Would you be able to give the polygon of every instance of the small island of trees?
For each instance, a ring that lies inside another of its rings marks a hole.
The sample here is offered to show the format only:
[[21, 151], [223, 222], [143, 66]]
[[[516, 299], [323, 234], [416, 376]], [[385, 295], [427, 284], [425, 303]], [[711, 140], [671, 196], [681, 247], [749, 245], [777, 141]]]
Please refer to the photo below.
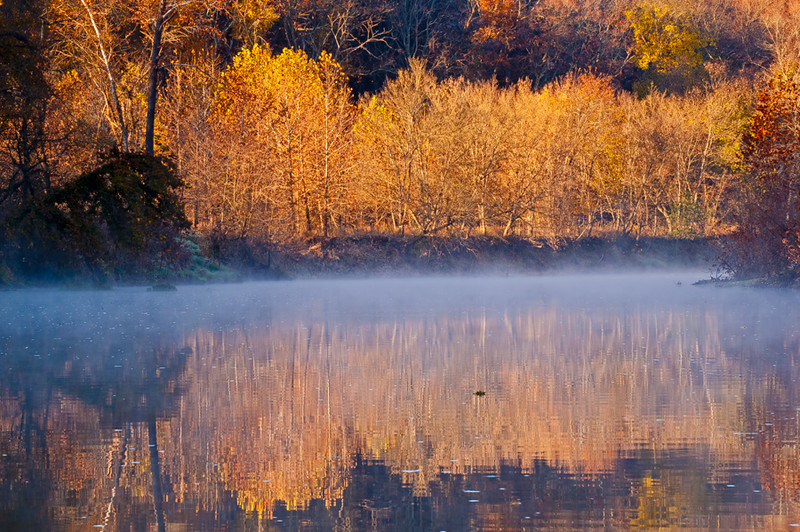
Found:
[[690, 239], [718, 242], [717, 269], [731, 278], [763, 278], [792, 284], [800, 273], [800, 13], [790, 1], [576, 0], [192, 0], [184, 3], [165, 0], [2, 0], [0, 7], [0, 284], [23, 284], [45, 279], [88, 279], [99, 282], [176, 276], [196, 262], [239, 260], [267, 267], [275, 250], [298, 250], [302, 256], [324, 247], [328, 258], [337, 256], [336, 243], [392, 241], [415, 250], [424, 240], [521, 242], [556, 249], [587, 239]]

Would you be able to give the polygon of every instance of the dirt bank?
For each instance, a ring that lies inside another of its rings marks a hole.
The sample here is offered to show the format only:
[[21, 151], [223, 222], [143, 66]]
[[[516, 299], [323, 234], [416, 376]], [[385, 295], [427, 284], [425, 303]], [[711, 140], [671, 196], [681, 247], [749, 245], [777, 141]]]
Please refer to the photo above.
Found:
[[625, 238], [588, 238], [562, 242], [557, 246], [521, 239], [505, 239], [494, 237], [475, 237], [467, 238], [367, 235], [363, 236], [313, 239], [282, 246], [251, 245], [238, 242], [216, 243], [210, 253], [214, 258], [234, 270], [240, 271], [244, 277], [291, 278], [363, 275], [403, 275], [541, 272], [555, 270], [599, 271], [626, 268], [638, 270], [687, 268], [710, 269], [716, 252], [715, 243], [707, 239]]

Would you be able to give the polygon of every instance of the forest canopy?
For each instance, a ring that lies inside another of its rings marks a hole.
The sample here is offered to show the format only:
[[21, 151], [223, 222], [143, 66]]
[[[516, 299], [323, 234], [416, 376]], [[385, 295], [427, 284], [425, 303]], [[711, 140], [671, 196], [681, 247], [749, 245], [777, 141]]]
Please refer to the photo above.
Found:
[[[146, 0], [4, 0], [0, 5], [0, 254], [0, 279], [22, 278], [64, 264], [113, 277], [187, 259], [177, 239], [185, 232], [254, 246], [277, 246], [310, 239], [369, 234], [468, 237], [479, 235], [558, 243], [588, 236], [725, 237], [729, 243], [720, 265], [733, 275], [794, 275], [798, 261], [796, 154], [797, 73], [800, 60], [800, 12], [784, 1], [480, 0], [322, 0]], [[134, 184], [152, 179], [166, 187], [144, 204], [135, 224], [110, 214], [110, 201], [137, 203]], [[140, 240], [134, 230], [162, 237], [162, 246]], [[128, 224], [128, 232], [115, 232], [116, 224]], [[115, 178], [136, 175], [135, 183]], [[109, 268], [111, 254], [121, 262]]]

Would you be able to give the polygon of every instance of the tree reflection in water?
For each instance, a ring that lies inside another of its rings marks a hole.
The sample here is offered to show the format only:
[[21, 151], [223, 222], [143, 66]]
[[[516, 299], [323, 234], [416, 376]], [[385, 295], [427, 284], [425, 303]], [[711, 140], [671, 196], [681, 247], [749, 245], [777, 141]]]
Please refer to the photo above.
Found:
[[310, 297], [289, 307], [277, 296], [255, 312], [234, 320], [186, 319], [154, 331], [138, 326], [111, 335], [108, 325], [67, 335], [63, 327], [35, 332], [23, 326], [0, 328], [3, 367], [0, 428], [2, 528], [80, 529], [98, 523], [113, 528], [166, 528], [171, 523], [185, 523], [198, 530], [245, 527], [248, 521], [293, 529], [506, 529], [527, 526], [684, 527], [746, 529], [784, 527], [800, 517], [798, 364], [798, 308], [791, 295], [736, 293], [704, 292], [686, 299], [608, 298], [561, 299], [535, 295], [500, 304], [488, 294], [483, 305], [474, 305], [474, 292], [422, 311], [404, 305], [401, 292], [389, 294], [396, 305], [341, 312], [344, 303]]

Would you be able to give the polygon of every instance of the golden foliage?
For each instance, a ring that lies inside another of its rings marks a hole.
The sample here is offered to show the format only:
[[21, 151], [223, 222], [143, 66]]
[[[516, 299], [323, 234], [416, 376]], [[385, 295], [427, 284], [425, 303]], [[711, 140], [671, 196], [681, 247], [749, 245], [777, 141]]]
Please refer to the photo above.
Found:
[[690, 28], [682, 24], [668, 9], [652, 4], [641, 3], [625, 13], [633, 31], [635, 43], [633, 61], [640, 68], [644, 70], [650, 69], [662, 74], [670, 73], [682, 67], [693, 69], [702, 65], [703, 59], [702, 50], [712, 43]]
[[[340, 66], [326, 53], [314, 61], [301, 51], [287, 49], [275, 56], [264, 48], [256, 45], [240, 52], [229, 69], [224, 72], [217, 88], [216, 106], [210, 119], [220, 144], [229, 146], [217, 159], [221, 167], [223, 199], [215, 216], [219, 221], [226, 215], [234, 218], [234, 226], [228, 226], [241, 236], [269, 237], [271, 231], [281, 231], [285, 238], [316, 231], [326, 234], [332, 224], [338, 224], [347, 213], [349, 198], [348, 184], [344, 178], [350, 163], [349, 147], [354, 110], [350, 100], [350, 92]], [[258, 152], [259, 157], [248, 157], [248, 153]]]

